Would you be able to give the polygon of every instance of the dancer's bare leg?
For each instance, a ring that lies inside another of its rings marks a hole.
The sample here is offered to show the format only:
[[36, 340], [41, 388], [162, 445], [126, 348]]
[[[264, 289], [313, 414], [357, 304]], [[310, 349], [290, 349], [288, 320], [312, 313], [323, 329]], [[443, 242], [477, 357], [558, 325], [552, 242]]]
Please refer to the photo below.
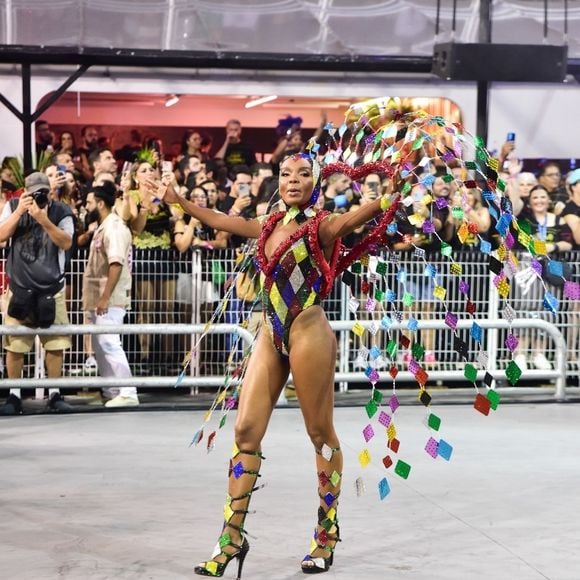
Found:
[[[336, 338], [320, 308], [312, 307], [300, 315], [295, 321], [290, 334], [290, 363], [297, 395], [307, 431], [316, 451], [316, 466], [319, 484], [320, 507], [318, 516], [317, 543], [326, 547], [319, 547], [309, 553], [312, 558], [330, 558], [338, 537], [338, 529], [336, 525], [336, 508], [341, 486], [343, 460], [339, 440], [335, 432], [333, 419], [334, 401], [334, 373], [336, 361]], [[325, 444], [333, 451], [329, 460], [324, 458], [321, 451]], [[313, 561], [305, 560], [302, 567], [314, 567]], [[326, 530], [320, 525], [321, 521], [326, 526]], [[315, 349], [317, 356], [312, 356]]]
[[[261, 457], [257, 453], [261, 452], [261, 444], [273, 410], [288, 376], [289, 368], [288, 362], [276, 351], [266, 330], [262, 329], [253, 350], [241, 389], [235, 428], [235, 443], [242, 452], [232, 459], [232, 467], [240, 461], [245, 471], [242, 475], [237, 477], [230, 471], [228, 483], [228, 497], [237, 498], [249, 493], [246, 497], [231, 502], [230, 507], [236, 511], [226, 522], [236, 527], [225, 526], [224, 532], [229, 534], [232, 544], [241, 545], [243, 537], [238, 528], [243, 528], [245, 518], [251, 496], [251, 491], [256, 483], [257, 475], [248, 472], [259, 472]], [[229, 544], [222, 549], [227, 554], [235, 553], [238, 549]], [[224, 563], [227, 557], [223, 553], [212, 559], [219, 563]], [[252, 454], [242, 453], [249, 450]]]

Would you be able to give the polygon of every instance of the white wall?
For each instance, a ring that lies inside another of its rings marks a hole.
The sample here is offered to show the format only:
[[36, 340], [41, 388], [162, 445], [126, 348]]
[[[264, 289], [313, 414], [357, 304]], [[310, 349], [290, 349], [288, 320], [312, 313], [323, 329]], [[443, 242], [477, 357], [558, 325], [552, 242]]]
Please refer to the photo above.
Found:
[[[220, 78], [188, 80], [160, 79], [119, 79], [85, 76], [78, 80], [69, 90], [82, 92], [184, 94], [216, 95], [221, 94], [277, 94], [283, 96], [306, 96], [342, 99], [358, 97], [377, 97], [387, 95], [395, 97], [445, 97], [456, 102], [462, 111], [466, 128], [474, 133], [476, 126], [476, 89], [474, 83], [451, 83], [434, 79], [430, 81], [388, 81], [381, 79], [377, 82], [361, 79], [330, 80], [323, 77], [303, 77], [284, 82], [274, 77], [270, 80], [243, 79], [240, 83], [222, 72]], [[522, 157], [580, 157], [580, 140], [577, 135], [580, 128], [580, 88], [575, 83], [568, 85], [518, 85], [496, 84], [491, 89], [490, 108], [489, 147], [493, 149], [502, 144], [508, 131], [517, 133], [518, 154]], [[57, 122], [72, 122], [80, 124], [141, 124], [148, 119], [148, 109], [144, 107], [124, 108], [121, 113], [104, 118], [98, 107], [81, 106], [81, 118], [76, 117], [76, 111], [65, 111], [57, 106], [45, 115]], [[185, 111], [176, 106], [165, 110], [166, 122], [155, 124], [211, 126], [218, 125], [232, 116], [232, 111], [221, 109], [218, 103], [209, 103], [205, 111]], [[20, 123], [4, 106], [0, 105], [0, 155], [14, 155], [22, 150], [22, 133]], [[274, 120], [280, 116], [280, 112], [257, 108], [248, 110], [241, 108], [233, 113], [247, 126], [275, 126]], [[66, 77], [59, 78], [35, 75], [32, 84], [32, 101], [34, 106], [43, 97], [57, 88]], [[0, 75], [0, 90], [17, 108], [21, 109], [21, 88], [19, 76]], [[311, 111], [292, 111], [306, 117], [320, 113]]]

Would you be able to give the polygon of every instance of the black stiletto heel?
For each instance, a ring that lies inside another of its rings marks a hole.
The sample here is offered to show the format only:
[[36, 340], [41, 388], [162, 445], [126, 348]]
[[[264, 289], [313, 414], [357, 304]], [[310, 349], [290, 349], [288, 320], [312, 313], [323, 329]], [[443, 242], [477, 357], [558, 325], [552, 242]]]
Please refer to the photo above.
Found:
[[245, 560], [246, 557], [249, 550], [249, 545], [247, 541], [245, 541], [243, 545], [245, 544], [246, 548], [246, 549], [239, 552], [237, 556], [238, 558], [238, 572], [237, 579], [235, 580], [241, 580], [242, 575], [242, 571]]
[[226, 556], [226, 562], [220, 563], [213, 561], [203, 562], [194, 568], [194, 573], [202, 576], [219, 577], [223, 576], [230, 562], [237, 558], [238, 560], [238, 569], [237, 580], [241, 580], [241, 576], [244, 562], [250, 547], [248, 541], [244, 538], [241, 546], [233, 543], [227, 544], [234, 548], [238, 548], [237, 552], [230, 554], [226, 553], [222, 550], [221, 554]]

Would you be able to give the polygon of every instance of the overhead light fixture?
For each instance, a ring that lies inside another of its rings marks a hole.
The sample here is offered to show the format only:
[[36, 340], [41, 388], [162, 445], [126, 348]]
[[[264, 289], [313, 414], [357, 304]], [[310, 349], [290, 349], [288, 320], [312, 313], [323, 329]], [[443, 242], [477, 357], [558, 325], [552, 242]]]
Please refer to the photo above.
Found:
[[170, 107], [178, 103], [180, 99], [181, 98], [177, 95], [174, 94], [170, 96], [169, 97], [165, 102], [165, 107]]
[[252, 108], [260, 105], [277, 99], [279, 97], [276, 95], [268, 95], [270, 96], [266, 96], [254, 99], [249, 101], [245, 104], [245, 108]]

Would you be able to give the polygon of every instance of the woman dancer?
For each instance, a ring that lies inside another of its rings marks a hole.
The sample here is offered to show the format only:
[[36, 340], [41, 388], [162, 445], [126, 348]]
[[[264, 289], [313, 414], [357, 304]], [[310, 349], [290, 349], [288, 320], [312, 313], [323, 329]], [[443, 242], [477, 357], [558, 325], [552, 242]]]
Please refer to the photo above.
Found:
[[[330, 293], [334, 278], [344, 264], [339, 259], [340, 239], [383, 212], [375, 234], [366, 240], [376, 242], [392, 219], [398, 204], [389, 198], [378, 199], [355, 212], [337, 215], [314, 209], [318, 193], [319, 167], [307, 154], [295, 154], [281, 163], [279, 193], [288, 210], [274, 213], [264, 220], [231, 217], [200, 207], [180, 196], [169, 186], [165, 195], [165, 203], [179, 203], [188, 214], [214, 228], [249, 238], [259, 238], [257, 256], [261, 277], [265, 324], [258, 334], [241, 389], [235, 431], [235, 450], [230, 465], [224, 527], [212, 558], [196, 567], [194, 573], [204, 576], [222, 577], [229, 562], [238, 558], [238, 579], [249, 547], [245, 534], [245, 522], [251, 496], [256, 489], [262, 458], [261, 443], [274, 407], [291, 369], [307, 432], [315, 448], [320, 502], [312, 549], [300, 564], [304, 573], [319, 573], [328, 571], [333, 562], [333, 553], [340, 536], [336, 510], [341, 487], [343, 461], [339, 441], [333, 425], [334, 373], [336, 358], [336, 340], [320, 302]], [[317, 357], [310, 356], [316, 344]]]

